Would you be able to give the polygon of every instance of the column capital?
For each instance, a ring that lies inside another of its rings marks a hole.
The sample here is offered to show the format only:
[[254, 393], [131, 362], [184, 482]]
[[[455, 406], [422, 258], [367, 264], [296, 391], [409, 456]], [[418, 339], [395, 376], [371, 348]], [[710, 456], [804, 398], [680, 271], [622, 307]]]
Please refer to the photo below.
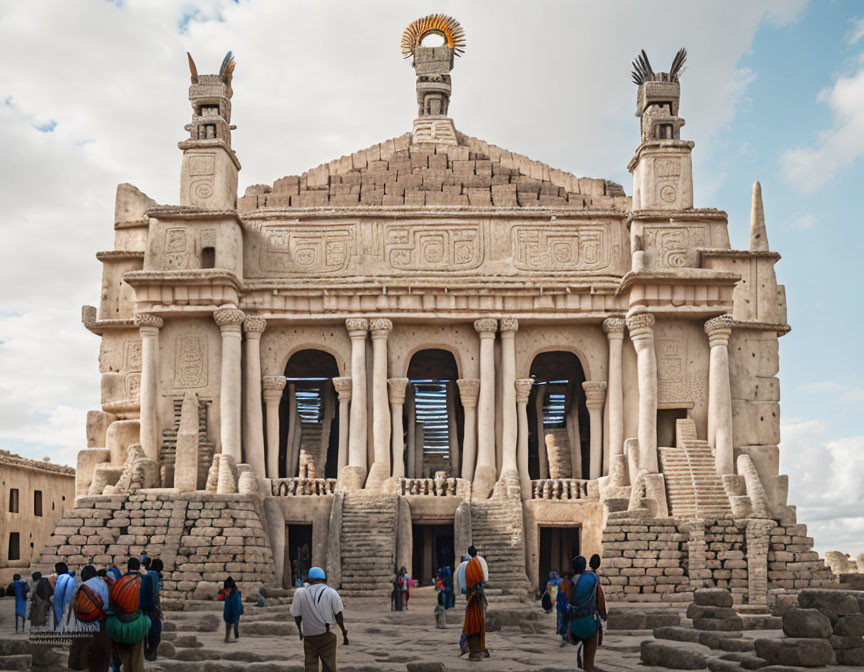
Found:
[[705, 322], [704, 329], [708, 337], [710, 347], [728, 345], [729, 338], [731, 334], [733, 319], [731, 315], [725, 314], [712, 318]]
[[635, 344], [652, 342], [654, 337], [653, 328], [655, 321], [654, 315], [650, 313], [637, 313], [626, 317], [626, 325], [630, 333], [630, 338]]
[[387, 380], [389, 388], [389, 399], [391, 404], [404, 404], [406, 395], [406, 387], [409, 381], [409, 378], [391, 378]]
[[477, 404], [480, 385], [480, 379], [459, 379], [456, 381], [458, 386], [462, 405], [466, 408], [475, 408]]
[[162, 318], [152, 313], [136, 313], [134, 316], [134, 325], [140, 328], [149, 327], [159, 329], [163, 326], [164, 322]]
[[349, 377], [334, 377], [332, 381], [339, 401], [350, 401], [352, 388], [352, 379]]
[[514, 332], [518, 331], [519, 327], [519, 323], [518, 319], [514, 318], [502, 318], [500, 321], [500, 330], [503, 335], [503, 332]]
[[266, 329], [267, 323], [265, 318], [257, 314], [250, 314], [245, 317], [243, 328], [247, 335], [247, 337], [260, 337], [260, 334]]
[[284, 376], [262, 376], [262, 389], [266, 391], [271, 390], [275, 390], [282, 391], [285, 387], [288, 379]]
[[483, 318], [474, 321], [474, 329], [481, 335], [481, 339], [484, 335], [491, 334], [494, 338], [494, 333], [497, 331], [498, 323], [496, 319], [490, 318]]
[[602, 408], [605, 401], [607, 387], [607, 383], [602, 381], [586, 381], [582, 383], [582, 387], [586, 395], [586, 406], [589, 408]]
[[616, 317], [610, 317], [605, 319], [602, 324], [603, 330], [607, 333], [609, 338], [623, 338], [623, 333], [625, 326], [625, 321], [623, 317], [618, 316]]
[[517, 404], [522, 403], [527, 403], [531, 390], [534, 384], [534, 379], [529, 378], [527, 379], [516, 379], [514, 383], [516, 391], [516, 400]]
[[234, 330], [239, 331], [241, 325], [245, 319], [245, 314], [233, 304], [225, 304], [217, 309], [213, 314], [214, 322], [224, 331], [230, 331]]
[[346, 319], [345, 324], [351, 338], [365, 338], [369, 328], [369, 321], [365, 318], [349, 318], [351, 319]]
[[369, 321], [369, 324], [373, 339], [387, 338], [393, 326], [393, 324], [391, 320], [384, 318], [376, 318]]

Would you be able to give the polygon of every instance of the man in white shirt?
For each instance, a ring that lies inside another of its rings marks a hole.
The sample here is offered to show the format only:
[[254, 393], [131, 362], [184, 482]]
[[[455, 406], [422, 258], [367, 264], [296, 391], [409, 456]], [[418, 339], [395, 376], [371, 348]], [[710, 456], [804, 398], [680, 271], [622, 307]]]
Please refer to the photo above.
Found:
[[335, 634], [330, 631], [330, 625], [336, 621], [343, 633], [343, 645], [349, 644], [343, 617], [343, 604], [336, 590], [326, 585], [326, 577], [322, 568], [312, 567], [307, 576], [309, 585], [296, 590], [291, 605], [291, 613], [297, 625], [300, 639], [304, 641], [305, 672], [319, 672], [318, 660], [322, 660], [326, 672], [336, 672], [336, 657], [337, 639]]

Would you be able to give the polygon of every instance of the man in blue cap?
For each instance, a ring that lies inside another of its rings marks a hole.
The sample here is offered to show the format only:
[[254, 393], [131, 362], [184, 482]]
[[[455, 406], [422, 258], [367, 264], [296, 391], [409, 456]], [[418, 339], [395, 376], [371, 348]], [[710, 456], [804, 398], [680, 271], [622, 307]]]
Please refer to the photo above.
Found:
[[311, 567], [307, 576], [308, 586], [297, 589], [292, 600], [291, 613], [297, 625], [300, 639], [304, 641], [305, 672], [319, 672], [319, 658], [323, 664], [325, 672], [337, 672], [336, 661], [337, 637], [330, 630], [330, 624], [337, 623], [343, 633], [343, 645], [349, 644], [343, 617], [343, 604], [336, 590], [326, 585], [325, 572], [319, 567]]

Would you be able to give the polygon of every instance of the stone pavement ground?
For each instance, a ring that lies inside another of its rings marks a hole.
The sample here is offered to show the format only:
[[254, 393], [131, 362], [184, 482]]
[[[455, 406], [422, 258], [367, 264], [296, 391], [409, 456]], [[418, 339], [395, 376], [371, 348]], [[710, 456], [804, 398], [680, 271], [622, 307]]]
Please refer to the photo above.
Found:
[[[538, 604], [517, 604], [499, 598], [492, 600], [489, 611], [490, 628], [499, 628], [487, 634], [487, 644], [492, 653], [491, 659], [476, 664], [457, 654], [463, 611], [459, 603], [448, 614], [447, 629], [436, 629], [433, 614], [435, 596], [430, 588], [414, 590], [408, 612], [391, 612], [388, 605], [365, 599], [345, 600], [346, 626], [349, 632], [350, 646], [338, 648], [339, 671], [347, 672], [406, 672], [409, 663], [442, 663], [444, 667], [420, 667], [418, 671], [443, 672], [483, 669], [505, 672], [564, 672], [576, 669], [575, 650], [572, 646], [561, 648], [555, 630], [555, 614], [543, 614]], [[145, 664], [147, 670], [171, 672], [303, 672], [302, 647], [287, 603], [261, 608], [247, 602], [240, 626], [240, 640], [225, 644], [220, 602], [191, 602], [189, 610], [169, 612], [159, 661]], [[639, 648], [641, 641], [650, 637], [650, 630], [628, 632], [609, 631], [598, 656], [596, 669], [600, 672], [651, 671], [650, 667], [640, 665]], [[32, 669], [28, 667], [5, 667], [3, 655], [26, 648], [26, 636], [14, 634], [13, 601], [4, 598], [0, 602], [0, 669]], [[31, 667], [38, 672], [66, 671], [65, 654], [59, 663]]]

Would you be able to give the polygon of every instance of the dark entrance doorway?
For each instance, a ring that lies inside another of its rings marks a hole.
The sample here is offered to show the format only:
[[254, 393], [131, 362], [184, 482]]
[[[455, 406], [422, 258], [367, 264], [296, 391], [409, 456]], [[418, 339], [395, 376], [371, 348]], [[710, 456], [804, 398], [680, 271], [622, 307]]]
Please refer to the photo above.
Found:
[[576, 526], [555, 527], [551, 526], [540, 526], [539, 572], [540, 590], [544, 590], [549, 577], [549, 572], [554, 570], [561, 574], [572, 571], [571, 566], [571, 559], [580, 554], [580, 527]]
[[283, 574], [283, 587], [290, 587], [295, 585], [298, 577], [305, 578], [311, 566], [312, 534], [312, 524], [288, 524], [286, 528], [285, 563]]
[[412, 524], [413, 547], [412, 552], [412, 578], [416, 579], [421, 586], [434, 585], [434, 578], [439, 568], [447, 566], [454, 568], [455, 555], [454, 540], [454, 531], [452, 522], [442, 524]]

